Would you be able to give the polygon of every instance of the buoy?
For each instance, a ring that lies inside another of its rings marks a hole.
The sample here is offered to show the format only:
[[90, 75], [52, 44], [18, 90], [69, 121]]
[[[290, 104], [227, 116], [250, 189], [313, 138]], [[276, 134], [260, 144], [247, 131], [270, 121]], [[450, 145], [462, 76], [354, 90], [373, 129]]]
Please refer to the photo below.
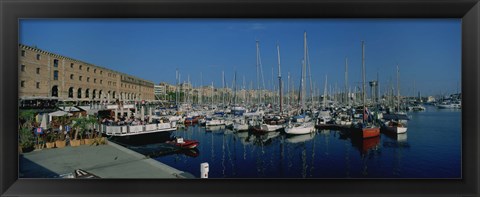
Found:
[[200, 164], [201, 178], [208, 178], [209, 166], [210, 165], [206, 162]]

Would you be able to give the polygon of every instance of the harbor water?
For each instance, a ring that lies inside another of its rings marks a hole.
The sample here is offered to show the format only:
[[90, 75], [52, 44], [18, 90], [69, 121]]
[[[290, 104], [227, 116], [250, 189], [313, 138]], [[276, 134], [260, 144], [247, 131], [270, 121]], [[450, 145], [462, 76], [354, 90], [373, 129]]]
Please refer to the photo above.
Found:
[[[251, 132], [237, 132], [221, 127], [204, 127], [197, 125], [181, 128], [172, 132], [164, 132], [159, 136], [149, 137], [143, 140], [124, 138], [117, 141], [130, 149], [151, 157], [165, 164], [200, 177], [200, 163], [209, 162], [209, 178], [461, 178], [461, 138], [462, 134], [461, 123], [461, 110], [449, 109], [439, 109], [428, 105], [425, 111], [415, 112], [409, 112], [408, 130], [406, 134], [390, 135], [382, 133], [380, 137], [363, 140], [353, 140], [346, 136], [340, 131], [330, 130], [318, 130], [312, 134], [289, 136], [282, 132], [271, 132], [263, 134], [258, 134]], [[172, 136], [182, 137], [186, 139], [194, 139], [200, 142], [199, 146], [192, 150], [171, 150], [162, 144]]]

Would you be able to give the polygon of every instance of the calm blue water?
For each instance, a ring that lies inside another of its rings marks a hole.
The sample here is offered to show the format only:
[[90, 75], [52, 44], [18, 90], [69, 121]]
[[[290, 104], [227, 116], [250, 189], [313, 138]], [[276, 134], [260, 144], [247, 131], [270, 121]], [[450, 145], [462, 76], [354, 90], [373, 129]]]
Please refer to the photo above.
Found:
[[[427, 107], [426, 111], [409, 113], [410, 119], [407, 133], [393, 136], [382, 134], [380, 137], [361, 141], [354, 141], [341, 135], [339, 131], [321, 130], [312, 135], [288, 136], [280, 132], [263, 135], [254, 135], [248, 132], [237, 133], [230, 130], [221, 128], [210, 130], [197, 126], [190, 127], [170, 133], [173, 135], [200, 141], [200, 145], [195, 152], [178, 152], [161, 155], [150, 155], [155, 159], [180, 170], [189, 172], [198, 177], [200, 176], [200, 163], [208, 162], [210, 166], [209, 178], [461, 178], [461, 111], [444, 109], [440, 110], [433, 107]], [[149, 145], [136, 146], [131, 150], [138, 150], [138, 147], [149, 148], [154, 152], [161, 148], [153, 142]]]

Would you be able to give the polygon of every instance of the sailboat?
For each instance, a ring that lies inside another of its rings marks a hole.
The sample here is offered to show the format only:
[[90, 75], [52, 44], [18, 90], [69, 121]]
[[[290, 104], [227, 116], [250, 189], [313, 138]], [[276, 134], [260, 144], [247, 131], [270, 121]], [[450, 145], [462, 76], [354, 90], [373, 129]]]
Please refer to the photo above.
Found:
[[301, 106], [301, 110], [303, 114], [301, 116], [297, 116], [297, 121], [295, 122], [290, 122], [288, 126], [285, 129], [285, 133], [290, 134], [302, 134], [313, 133], [315, 130], [314, 126], [315, 126], [314, 122], [312, 120], [309, 116], [305, 114], [305, 98], [306, 94], [305, 81], [306, 74], [307, 46], [307, 36], [305, 31], [304, 34], [304, 55], [302, 68], [301, 87], [300, 96]]
[[389, 132], [391, 132], [397, 134], [405, 133], [407, 131], [407, 127], [406, 126], [401, 120], [408, 120], [408, 119], [404, 114], [400, 113], [399, 114], [400, 108], [400, 100], [399, 81], [398, 83], [399, 77], [399, 73], [398, 64], [397, 67], [397, 114], [391, 114], [388, 116], [383, 116], [384, 122], [382, 125], [382, 130]]
[[330, 111], [328, 110], [326, 105], [327, 101], [327, 91], [326, 93], [327, 85], [327, 77], [326, 75], [325, 79], [323, 99], [323, 103], [322, 108], [317, 118], [317, 127], [323, 127], [327, 126], [327, 124], [331, 122], [332, 119]]
[[233, 121], [233, 130], [236, 131], [248, 131], [249, 129], [248, 121], [246, 119], [244, 115], [244, 114], [246, 111], [246, 109], [245, 108], [241, 106], [237, 106], [236, 103], [237, 96], [236, 93], [236, 73], [235, 71], [234, 80], [234, 97], [233, 102], [234, 100], [234, 106], [232, 109], [232, 113], [234, 117], [232, 121]]
[[[260, 126], [260, 131], [263, 131], [268, 132], [280, 130], [284, 128], [286, 122], [284, 118], [280, 115], [279, 115], [273, 115], [266, 118], [264, 118], [263, 122]], [[281, 97], [282, 99], [281, 90], [281, 76], [280, 57], [280, 52], [279, 45], [277, 44], [278, 64], [278, 73], [280, 92], [280, 114], [281, 114], [282, 110]]]
[[354, 125], [353, 124], [352, 136], [363, 138], [363, 139], [368, 138], [376, 137], [380, 135], [380, 128], [372, 123], [368, 121], [370, 116], [370, 115], [366, 106], [365, 89], [366, 91], [365, 84], [365, 66], [364, 41], [362, 41], [362, 80], [363, 78], [362, 85], [362, 96], [363, 106], [361, 110], [363, 115], [360, 117], [362, 117], [362, 121]]

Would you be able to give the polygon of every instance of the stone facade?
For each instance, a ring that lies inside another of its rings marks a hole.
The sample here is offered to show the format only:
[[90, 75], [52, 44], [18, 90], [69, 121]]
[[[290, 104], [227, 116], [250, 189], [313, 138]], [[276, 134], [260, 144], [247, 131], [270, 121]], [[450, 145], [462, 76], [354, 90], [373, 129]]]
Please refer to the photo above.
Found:
[[112, 100], [116, 99], [125, 100], [154, 100], [154, 83], [135, 77], [109, 69], [52, 53], [32, 47], [23, 45], [19, 45], [19, 84], [19, 98], [34, 97], [56, 97], [60, 100], [70, 100], [91, 101]]

